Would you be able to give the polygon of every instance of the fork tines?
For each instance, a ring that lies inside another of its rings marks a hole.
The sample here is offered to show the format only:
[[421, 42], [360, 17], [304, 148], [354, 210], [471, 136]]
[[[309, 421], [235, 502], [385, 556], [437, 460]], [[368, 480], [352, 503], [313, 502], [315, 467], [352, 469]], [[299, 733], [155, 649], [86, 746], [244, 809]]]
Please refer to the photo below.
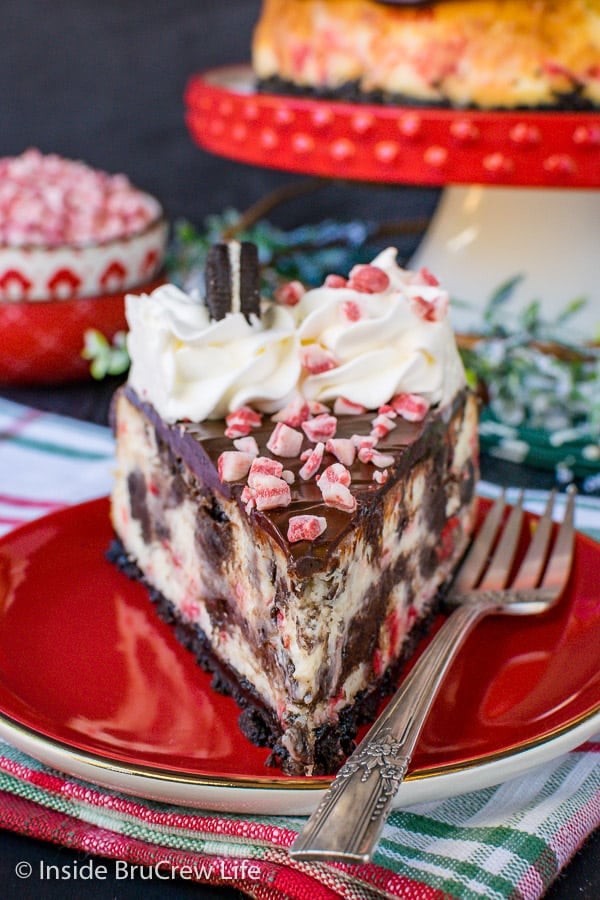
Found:
[[[502, 590], [509, 582], [520, 541], [523, 519], [523, 493], [522, 490], [504, 525], [506, 501], [505, 492], [500, 495], [488, 513], [457, 575], [452, 588], [452, 594], [461, 594], [474, 590]], [[557, 496], [555, 490], [550, 493], [544, 513], [538, 521], [524, 558], [511, 584], [512, 590], [526, 590], [541, 587], [561, 590], [565, 585], [570, 572], [574, 540], [574, 512], [576, 489], [570, 488], [567, 493], [564, 515], [550, 554], [553, 532], [553, 515]]]

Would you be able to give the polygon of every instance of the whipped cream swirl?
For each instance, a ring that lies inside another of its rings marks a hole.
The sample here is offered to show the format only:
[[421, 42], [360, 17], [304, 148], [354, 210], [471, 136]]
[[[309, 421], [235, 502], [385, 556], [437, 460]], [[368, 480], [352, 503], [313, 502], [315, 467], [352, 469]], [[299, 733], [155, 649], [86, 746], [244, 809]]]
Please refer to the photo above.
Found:
[[376, 267], [375, 280], [369, 286], [359, 276], [336, 280], [341, 286], [324, 286], [305, 292], [295, 307], [262, 301], [261, 318], [232, 311], [216, 322], [202, 301], [168, 284], [147, 295], [129, 295], [125, 301], [129, 327], [128, 348], [131, 359], [129, 381], [140, 397], [150, 402], [166, 421], [218, 419], [246, 404], [268, 414], [282, 408], [298, 393], [310, 400], [331, 403], [339, 397], [374, 411], [400, 393], [419, 394], [431, 406], [448, 404], [467, 381], [447, 312], [448, 295], [427, 272], [412, 272], [397, 266], [395, 249], [389, 248], [378, 255], [370, 267], [359, 267], [368, 280]]
[[358, 291], [349, 286], [335, 287], [325, 286], [308, 291], [294, 309], [301, 346], [307, 355], [316, 350], [331, 367], [321, 372], [303, 372], [300, 391], [306, 398], [326, 402], [341, 397], [370, 409], [376, 409], [398, 393], [415, 393], [425, 398], [431, 406], [448, 403], [465, 384], [465, 373], [447, 314], [448, 296], [434, 280], [421, 273], [412, 272], [398, 267], [395, 248], [387, 248], [374, 259], [372, 265], [386, 273], [390, 282], [383, 290], [373, 293]]
[[128, 349], [131, 360], [129, 382], [141, 398], [150, 402], [166, 421], [171, 422], [186, 418], [195, 421], [223, 418], [230, 412], [246, 404], [265, 412], [273, 412], [286, 404], [296, 390], [300, 374], [297, 333], [291, 312], [288, 308], [267, 303], [260, 319], [253, 315], [249, 322], [242, 313], [230, 313], [218, 321], [211, 320], [209, 311], [199, 298], [186, 294], [173, 285], [164, 285], [149, 295], [127, 295], [126, 314], [129, 327]]

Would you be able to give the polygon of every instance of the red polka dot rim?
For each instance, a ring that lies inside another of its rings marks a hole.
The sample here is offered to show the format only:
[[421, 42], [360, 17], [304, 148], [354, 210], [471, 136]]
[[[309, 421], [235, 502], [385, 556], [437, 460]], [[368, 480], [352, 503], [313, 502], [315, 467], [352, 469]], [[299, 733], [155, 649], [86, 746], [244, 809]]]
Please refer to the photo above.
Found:
[[191, 77], [185, 92], [187, 126], [195, 142], [204, 149], [241, 162], [298, 173], [371, 182], [430, 185], [471, 184], [558, 187], [600, 187], [600, 112], [486, 111], [362, 104], [260, 93], [255, 91], [250, 66], [234, 66], [211, 70]]

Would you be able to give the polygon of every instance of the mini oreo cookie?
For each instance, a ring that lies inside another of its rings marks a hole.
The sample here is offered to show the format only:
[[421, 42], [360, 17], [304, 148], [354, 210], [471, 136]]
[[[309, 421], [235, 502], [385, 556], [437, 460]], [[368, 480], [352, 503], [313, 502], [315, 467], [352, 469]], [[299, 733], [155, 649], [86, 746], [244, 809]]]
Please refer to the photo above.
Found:
[[236, 313], [242, 312], [248, 320], [252, 314], [260, 317], [260, 278], [257, 246], [250, 242], [232, 242], [213, 244], [208, 252], [205, 269], [205, 301], [213, 319], [220, 320], [230, 312]]
[[251, 314], [260, 317], [260, 272], [257, 246], [251, 242], [241, 242], [240, 248], [239, 289], [241, 301], [241, 310], [248, 320]]
[[205, 301], [212, 319], [221, 320], [231, 309], [232, 294], [231, 279], [231, 270], [228, 247], [227, 243], [218, 243], [211, 246], [208, 251], [205, 268]]

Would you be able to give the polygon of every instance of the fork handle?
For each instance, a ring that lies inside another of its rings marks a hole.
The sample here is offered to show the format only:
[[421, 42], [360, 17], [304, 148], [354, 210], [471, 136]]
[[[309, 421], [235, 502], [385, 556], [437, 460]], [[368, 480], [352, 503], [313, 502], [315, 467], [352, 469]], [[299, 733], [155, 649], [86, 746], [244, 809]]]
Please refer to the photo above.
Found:
[[414, 748], [430, 709], [449, 666], [473, 625], [498, 606], [493, 601], [458, 606], [444, 623], [381, 715], [340, 770], [290, 849], [291, 856], [297, 859], [347, 862], [368, 862], [372, 856], [393, 800], [406, 774]]

